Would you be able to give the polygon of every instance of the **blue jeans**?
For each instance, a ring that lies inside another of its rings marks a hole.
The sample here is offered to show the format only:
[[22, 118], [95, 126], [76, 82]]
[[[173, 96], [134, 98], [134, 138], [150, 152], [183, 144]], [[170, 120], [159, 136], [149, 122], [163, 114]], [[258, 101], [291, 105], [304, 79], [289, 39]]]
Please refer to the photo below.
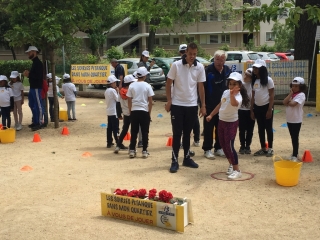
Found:
[[28, 96], [29, 104], [29, 106], [32, 112], [32, 119], [34, 124], [39, 125], [41, 122], [43, 114], [41, 94], [42, 89], [36, 89], [30, 88]]

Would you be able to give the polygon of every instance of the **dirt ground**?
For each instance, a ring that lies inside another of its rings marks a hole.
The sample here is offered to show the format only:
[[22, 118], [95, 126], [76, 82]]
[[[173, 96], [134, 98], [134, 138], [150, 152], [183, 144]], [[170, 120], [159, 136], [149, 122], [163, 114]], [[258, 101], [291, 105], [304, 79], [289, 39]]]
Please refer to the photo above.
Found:
[[[24, 117], [23, 121], [24, 129], [16, 133], [16, 141], [11, 144], [0, 144], [1, 155], [0, 162], [0, 239], [150, 239], [292, 239], [320, 239], [319, 217], [320, 189], [319, 161], [320, 153], [319, 144], [320, 140], [319, 119], [314, 107], [304, 107], [305, 116], [310, 112], [313, 117], [305, 117], [300, 134], [300, 157], [306, 148], [312, 152], [313, 163], [303, 163], [299, 184], [294, 187], [282, 187], [276, 183], [272, 158], [240, 155], [240, 167], [242, 171], [254, 174], [254, 178], [246, 181], [220, 181], [211, 177], [212, 173], [226, 171], [228, 164], [225, 158], [217, 157], [215, 161], [204, 158], [201, 147], [191, 147], [196, 153], [194, 159], [199, 165], [199, 169], [181, 167], [177, 174], [169, 173], [171, 150], [166, 144], [171, 127], [169, 114], [164, 111], [164, 102], [155, 101], [153, 108], [149, 139], [149, 149], [150, 155], [148, 159], [142, 159], [140, 149], [137, 158], [129, 159], [127, 152], [121, 152], [117, 155], [113, 153], [113, 149], [106, 148], [106, 130], [99, 125], [107, 122], [104, 104], [99, 103], [102, 99], [77, 98], [76, 107], [78, 121], [61, 123], [59, 129], [54, 129], [53, 124], [39, 131], [42, 142], [33, 143], [33, 134], [27, 126], [30, 122], [31, 114], [26, 101], [23, 107]], [[144, 188], [170, 191], [175, 196], [186, 197], [192, 200], [194, 224], [186, 227], [183, 234], [168, 230], [110, 218], [101, 217], [100, 192], [110, 192], [111, 188], [139, 189]], [[284, 106], [276, 106], [275, 110], [281, 110], [274, 116], [274, 146], [275, 154], [285, 158], [291, 154], [291, 142], [287, 127], [280, 127], [285, 121]], [[259, 142], [256, 127], [251, 151], [259, 150]], [[69, 136], [61, 135], [62, 126], [67, 126], [70, 132]], [[34, 169], [26, 172], [19, 170], [27, 165]], [[65, 101], [60, 99], [60, 107], [66, 109]], [[90, 152], [92, 157], [82, 157], [84, 152]], [[239, 141], [237, 136], [236, 149], [239, 150]], [[156, 117], [161, 113], [163, 118]], [[126, 146], [130, 141], [124, 141]]]

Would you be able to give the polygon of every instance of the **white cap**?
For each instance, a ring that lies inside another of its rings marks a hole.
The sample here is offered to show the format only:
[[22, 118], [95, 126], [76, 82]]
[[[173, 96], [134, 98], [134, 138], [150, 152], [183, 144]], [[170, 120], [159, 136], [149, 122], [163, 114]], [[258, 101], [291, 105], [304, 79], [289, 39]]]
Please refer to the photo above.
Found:
[[238, 81], [242, 81], [242, 75], [240, 73], [236, 72], [232, 72], [228, 78], [229, 79], [235, 80]]
[[292, 82], [292, 84], [304, 84], [305, 82], [303, 78], [301, 77], [295, 77]]
[[49, 73], [45, 76], [49, 79], [53, 78], [52, 77], [52, 73]]
[[63, 79], [69, 79], [70, 77], [70, 75], [66, 73], [63, 75]]
[[255, 67], [259, 68], [263, 66], [266, 67], [266, 62], [265, 61], [261, 59], [257, 59], [253, 65], [253, 67]]
[[251, 76], [252, 76], [252, 74], [253, 68], [248, 68], [245, 72], [245, 74], [247, 74]]
[[136, 76], [139, 77], [143, 77], [149, 74], [148, 70], [144, 67], [139, 67], [137, 71], [137, 72]]
[[19, 76], [19, 72], [17, 71], [12, 71], [10, 77], [11, 78], [15, 78]]
[[35, 51], [39, 52], [39, 50], [34, 46], [29, 46], [28, 50], [25, 52], [27, 53], [31, 51]]
[[114, 76], [115, 75], [110, 75], [107, 80], [107, 83], [110, 84], [118, 81], [121, 81]]
[[146, 50], [142, 52], [142, 55], [146, 57], [151, 57], [149, 55], [149, 51]]
[[187, 44], [181, 44], [179, 47], [179, 51], [185, 51], [187, 48]]
[[134, 78], [137, 78], [137, 71], [136, 71], [132, 74]]
[[132, 75], [128, 75], [124, 77], [124, 83], [128, 83], [137, 81], [137, 79]]
[[0, 75], [0, 81], [4, 80], [8, 81], [8, 78], [4, 75]]

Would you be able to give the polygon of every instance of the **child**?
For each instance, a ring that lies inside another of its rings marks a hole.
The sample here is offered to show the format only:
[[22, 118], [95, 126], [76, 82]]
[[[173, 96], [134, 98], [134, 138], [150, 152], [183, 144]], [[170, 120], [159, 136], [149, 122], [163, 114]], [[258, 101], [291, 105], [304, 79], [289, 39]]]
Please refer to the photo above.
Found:
[[117, 153], [121, 150], [127, 150], [128, 148], [129, 147], [125, 147], [122, 142], [128, 131], [130, 124], [130, 114], [128, 106], [128, 98], [126, 95], [129, 87], [131, 83], [135, 82], [138, 80], [132, 75], [128, 75], [124, 77], [124, 79], [123, 84], [119, 94], [119, 99], [121, 106], [123, 114], [123, 125], [121, 133], [119, 137], [117, 145], [114, 152]]
[[22, 129], [22, 121], [23, 115], [22, 110], [22, 106], [24, 103], [24, 87], [20, 79], [20, 77], [18, 71], [12, 71], [10, 77], [11, 80], [9, 84], [12, 90], [14, 98], [14, 107], [13, 112], [15, 123], [15, 128], [18, 132], [19, 131]]
[[[255, 121], [251, 119], [250, 110], [250, 105], [249, 107], [243, 106], [241, 106], [238, 112], [239, 116], [239, 128], [240, 148], [239, 153], [242, 154], [251, 154], [251, 150], [250, 147], [252, 140]], [[252, 93], [252, 87], [251, 83], [252, 79], [252, 68], [248, 68], [245, 72], [244, 77], [242, 84], [246, 88], [249, 99], [251, 99]]]
[[[50, 121], [53, 122], [54, 122], [54, 114], [55, 116], [54, 102], [53, 88], [52, 79], [52, 75], [50, 72], [48, 75], [47, 73], [48, 87], [48, 93], [49, 107]], [[61, 78], [55, 76], [56, 82], [56, 89], [58, 97], [64, 99], [64, 98], [59, 91], [59, 89], [58, 84]], [[58, 104], [57, 108], [59, 109], [59, 101]]]
[[129, 157], [133, 159], [136, 155], [135, 149], [137, 137], [139, 130], [139, 126], [141, 127], [143, 148], [142, 149], [142, 157], [147, 158], [149, 154], [147, 150], [148, 144], [148, 138], [149, 128], [151, 117], [152, 103], [152, 97], [154, 94], [151, 85], [150, 85], [144, 81], [149, 73], [145, 67], [140, 67], [137, 71], [138, 81], [133, 83], [129, 86], [127, 94], [128, 100], [128, 106], [130, 114], [131, 124], [131, 137], [129, 149]]
[[115, 77], [114, 75], [110, 75], [107, 80], [107, 83], [110, 84], [110, 87], [106, 89], [105, 93], [104, 94], [107, 107], [106, 110], [108, 118], [108, 124], [106, 133], [107, 135], [107, 148], [111, 148], [114, 145], [112, 137], [112, 133], [115, 140], [116, 144], [118, 143], [118, 139], [119, 121], [117, 114], [116, 105], [118, 101], [118, 89], [117, 84], [120, 80]]
[[14, 96], [11, 88], [9, 87], [8, 82], [8, 78], [4, 75], [0, 75], [0, 105], [2, 117], [2, 129], [4, 130], [11, 127], [11, 120], [10, 111], [12, 111], [14, 107]]
[[[261, 59], [257, 59], [253, 65], [252, 86], [253, 88], [251, 102], [251, 106], [250, 110], [252, 120], [257, 119], [258, 131], [260, 141], [261, 149], [254, 153], [254, 156], [263, 156], [272, 157], [274, 153], [273, 148], [273, 116], [274, 94], [274, 83], [272, 79], [268, 75], [265, 61]], [[265, 131], [267, 135], [269, 149], [266, 149], [265, 138]]]
[[[62, 86], [63, 92], [64, 90], [64, 95], [67, 106], [67, 108], [68, 120], [73, 122], [73, 121], [77, 120], [76, 117], [75, 108], [75, 104], [77, 93], [75, 85], [71, 82], [70, 75], [66, 73], [63, 76], [63, 80], [64, 84]], [[71, 116], [71, 109], [72, 111], [72, 119]]]
[[48, 118], [47, 103], [46, 99], [48, 90], [48, 84], [46, 80], [43, 80], [42, 88], [41, 92], [41, 96], [42, 112], [42, 117], [41, 128], [46, 128], [48, 124]]
[[283, 103], [286, 107], [286, 119], [289, 131], [291, 138], [293, 150], [290, 159], [295, 162], [298, 161], [299, 139], [299, 134], [302, 123], [303, 115], [303, 108], [305, 101], [305, 96], [304, 91], [306, 90], [306, 86], [303, 78], [299, 77], [295, 77], [290, 85], [290, 92], [287, 97], [283, 101]]
[[230, 164], [228, 169], [226, 173], [228, 175], [228, 179], [235, 180], [233, 179], [241, 178], [242, 176], [238, 163], [238, 156], [234, 148], [234, 141], [236, 136], [238, 124], [238, 110], [240, 106], [249, 106], [250, 101], [245, 88], [242, 83], [242, 75], [236, 72], [232, 72], [228, 78], [228, 83], [229, 89], [224, 91], [220, 102], [210, 114], [206, 119], [209, 123], [213, 116], [219, 113], [218, 131], [220, 144]]

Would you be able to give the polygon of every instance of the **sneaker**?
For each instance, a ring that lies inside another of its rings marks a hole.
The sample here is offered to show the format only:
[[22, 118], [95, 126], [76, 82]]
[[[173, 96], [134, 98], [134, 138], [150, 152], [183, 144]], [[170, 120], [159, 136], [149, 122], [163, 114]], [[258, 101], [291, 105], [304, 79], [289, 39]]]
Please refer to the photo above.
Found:
[[121, 150], [128, 150], [128, 147], [124, 146], [123, 144], [119, 144], [118, 146], [120, 149]]
[[139, 141], [138, 144], [139, 145], [136, 147], [141, 148], [143, 147], [142, 141]]
[[39, 124], [37, 125], [33, 125], [35, 126], [31, 128], [32, 131], [36, 131], [41, 129], [41, 125]]
[[245, 148], [241, 147], [239, 150], [239, 154], [245, 154], [245, 150], [246, 152]]
[[246, 147], [245, 150], [245, 154], [251, 154], [251, 150], [250, 147]]
[[267, 152], [266, 157], [271, 157], [275, 154], [274, 153], [273, 149], [269, 148]]
[[19, 123], [16, 127], [16, 130], [19, 131], [22, 129], [22, 125], [20, 124]]
[[73, 119], [72, 118], [68, 118], [69, 123], [70, 122], [73, 122]]
[[33, 123], [27, 126], [30, 128], [31, 128], [37, 125]]
[[193, 146], [200, 147], [200, 142], [198, 141], [194, 141], [193, 144]]
[[228, 177], [228, 179], [234, 180], [235, 179], [243, 177], [242, 176], [240, 169], [239, 171], [234, 170]]
[[149, 153], [146, 151], [142, 151], [142, 158], [145, 158], [143, 159], [148, 158]]
[[129, 153], [129, 157], [131, 158], [135, 158], [136, 157], [136, 153], [135, 150], [130, 150]]
[[225, 155], [222, 149], [219, 149], [214, 151], [215, 155], [222, 157], [225, 157]]
[[46, 128], [47, 126], [47, 124], [41, 124], [41, 128]]
[[120, 147], [118, 146], [117, 145], [114, 151], [114, 153], [118, 153], [120, 151]]
[[233, 172], [233, 165], [229, 165], [229, 166], [226, 173], [227, 175], [231, 175]]
[[193, 168], [197, 168], [199, 167], [197, 163], [196, 163], [190, 158], [185, 158], [183, 162], [183, 166]]
[[262, 149], [261, 149], [253, 154], [255, 155], [253, 156], [264, 156], [269, 152]]
[[298, 160], [299, 162], [298, 157], [292, 155], [287, 159], [293, 161], [294, 162], [298, 162]]
[[179, 166], [178, 162], [175, 161], [171, 163], [171, 166], [169, 171], [172, 173], [176, 173], [178, 171], [179, 167]]
[[110, 148], [115, 145], [113, 144], [115, 143], [110, 143], [112, 144], [106, 144], [108, 145], [105, 147]]
[[215, 159], [215, 155], [213, 154], [211, 150], [208, 150], [204, 152], [204, 156], [209, 159], [213, 159], [211, 160]]
[[189, 154], [192, 158], [193, 157], [195, 156], [195, 152], [191, 150], [189, 150]]

